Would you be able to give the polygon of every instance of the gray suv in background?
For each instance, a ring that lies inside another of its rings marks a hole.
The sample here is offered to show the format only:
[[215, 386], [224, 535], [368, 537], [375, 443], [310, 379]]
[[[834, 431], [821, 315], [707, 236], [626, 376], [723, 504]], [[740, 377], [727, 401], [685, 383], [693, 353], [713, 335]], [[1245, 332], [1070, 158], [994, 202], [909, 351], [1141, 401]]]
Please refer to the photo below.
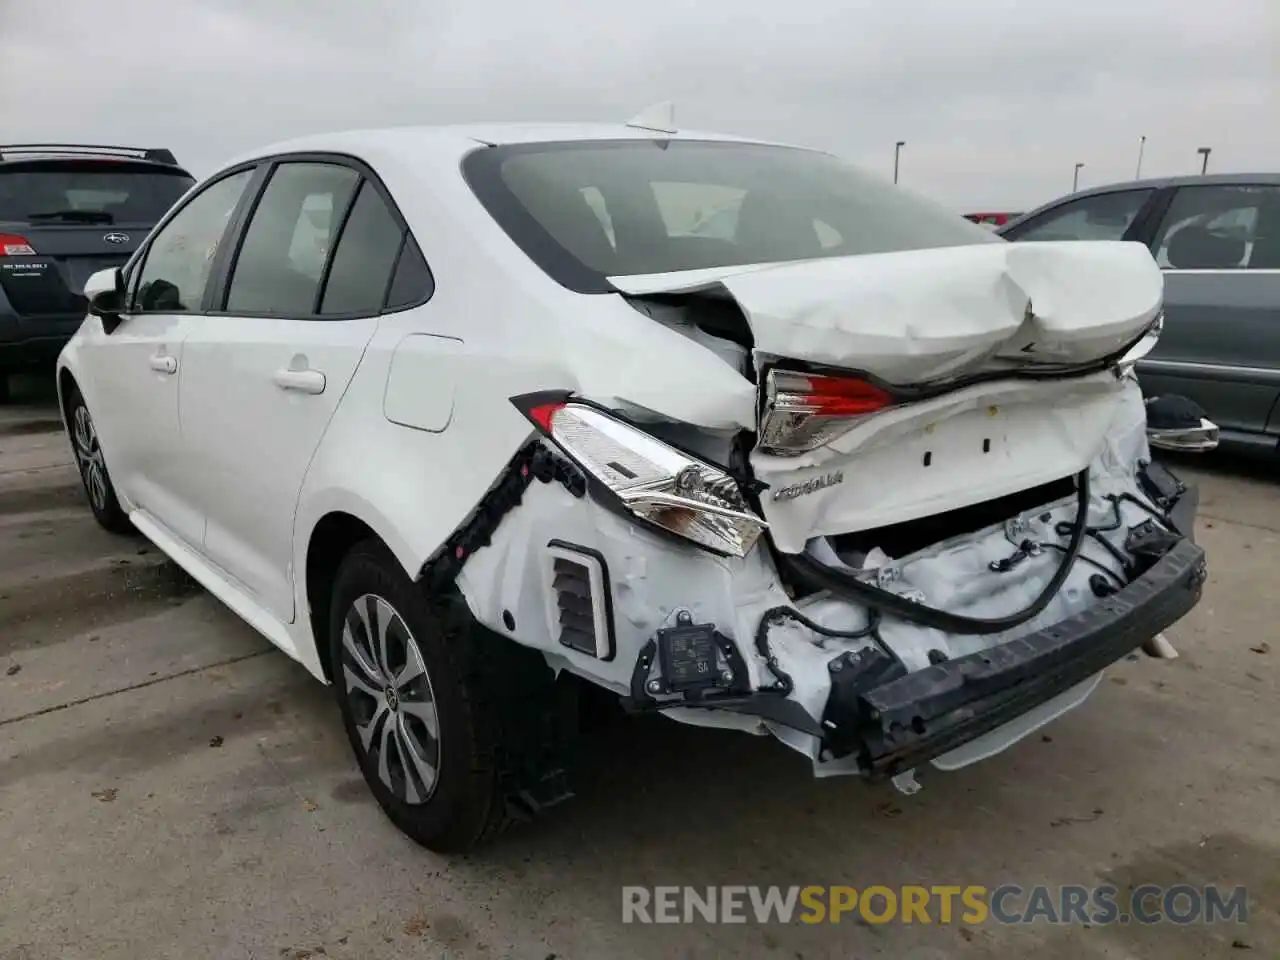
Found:
[[87, 314], [83, 291], [85, 280], [96, 271], [124, 263], [170, 206], [195, 183], [169, 150], [69, 144], [0, 145], [0, 403], [9, 398], [9, 374], [28, 369], [46, 370], [52, 377], [56, 356]]
[[1090, 240], [1132, 240], [1146, 244], [1165, 273], [1165, 326], [1157, 348], [1136, 367], [1147, 396], [1180, 395], [1196, 402], [1219, 427], [1222, 447], [1271, 453], [1280, 452], [1280, 174], [1229, 174], [1157, 179], [1115, 184], [1070, 194], [1026, 214], [996, 232], [1011, 241]]

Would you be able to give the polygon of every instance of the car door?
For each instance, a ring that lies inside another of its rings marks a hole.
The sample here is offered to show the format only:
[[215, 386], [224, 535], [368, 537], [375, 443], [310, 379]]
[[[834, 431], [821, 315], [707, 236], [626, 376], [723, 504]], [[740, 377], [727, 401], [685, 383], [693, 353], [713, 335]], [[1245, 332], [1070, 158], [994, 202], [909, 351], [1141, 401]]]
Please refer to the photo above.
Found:
[[233, 262], [227, 264], [219, 308], [193, 326], [185, 341], [180, 405], [181, 428], [192, 449], [191, 496], [205, 508], [206, 521], [202, 552], [280, 622], [293, 621], [292, 531], [297, 499], [308, 465], [374, 333], [406, 231], [403, 219], [371, 172], [352, 161], [323, 157], [277, 160], [244, 227]]
[[1152, 188], [1144, 187], [1094, 192], [1075, 198], [1068, 198], [1010, 227], [996, 230], [1000, 235], [1009, 241], [1126, 240], [1140, 223], [1140, 216], [1156, 191]]
[[1275, 436], [1267, 436], [1268, 422], [1280, 396], [1280, 184], [1228, 184], [1185, 185], [1176, 190], [1149, 243], [1155, 258], [1165, 272], [1165, 326], [1157, 347], [1137, 368], [1147, 394], [1177, 393], [1196, 401], [1223, 430], [1238, 434], [1236, 439], [1274, 446]]
[[158, 226], [127, 270], [129, 297], [121, 322], [108, 333], [99, 317], [87, 319], [83, 379], [114, 485], [132, 507], [146, 511], [195, 546], [203, 537], [203, 518], [181, 494], [181, 475], [187, 466], [181, 443], [178, 405], [183, 343], [194, 320], [202, 315], [210, 285], [213, 256], [252, 178], [253, 169], [244, 169], [214, 181], [192, 197]]

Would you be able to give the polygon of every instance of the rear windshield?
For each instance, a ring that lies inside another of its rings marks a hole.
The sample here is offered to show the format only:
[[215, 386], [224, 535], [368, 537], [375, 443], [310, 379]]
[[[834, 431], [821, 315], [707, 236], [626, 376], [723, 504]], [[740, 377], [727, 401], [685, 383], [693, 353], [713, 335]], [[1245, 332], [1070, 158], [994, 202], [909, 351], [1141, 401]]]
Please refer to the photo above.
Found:
[[721, 142], [625, 140], [517, 144], [477, 150], [465, 159], [462, 172], [484, 206], [526, 254], [563, 285], [581, 292], [611, 291], [610, 277], [1003, 241], [959, 214], [866, 174], [828, 154], [795, 148]]
[[58, 163], [28, 163], [0, 166], [0, 220], [34, 223], [103, 223], [154, 224], [195, 181], [183, 171], [103, 162]]

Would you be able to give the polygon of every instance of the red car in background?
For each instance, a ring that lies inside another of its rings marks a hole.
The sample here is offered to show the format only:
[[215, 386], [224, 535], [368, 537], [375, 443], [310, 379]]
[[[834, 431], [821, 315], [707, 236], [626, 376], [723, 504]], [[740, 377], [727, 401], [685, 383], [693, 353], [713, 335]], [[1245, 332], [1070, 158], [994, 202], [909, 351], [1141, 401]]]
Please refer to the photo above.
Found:
[[965, 218], [975, 223], [986, 226], [991, 229], [995, 229], [1008, 223], [1020, 216], [1021, 212], [984, 212], [982, 213], [972, 213], [964, 214]]

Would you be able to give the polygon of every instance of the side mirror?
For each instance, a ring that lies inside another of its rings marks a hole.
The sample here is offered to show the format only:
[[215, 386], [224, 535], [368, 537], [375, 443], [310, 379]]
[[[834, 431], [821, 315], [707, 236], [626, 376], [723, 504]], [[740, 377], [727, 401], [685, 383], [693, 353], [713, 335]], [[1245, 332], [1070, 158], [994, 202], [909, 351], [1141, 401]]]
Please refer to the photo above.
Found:
[[88, 313], [101, 318], [106, 333], [111, 333], [121, 322], [121, 314], [125, 307], [125, 286], [122, 271], [118, 268], [109, 268], [93, 273], [86, 282], [84, 292], [88, 305]]

